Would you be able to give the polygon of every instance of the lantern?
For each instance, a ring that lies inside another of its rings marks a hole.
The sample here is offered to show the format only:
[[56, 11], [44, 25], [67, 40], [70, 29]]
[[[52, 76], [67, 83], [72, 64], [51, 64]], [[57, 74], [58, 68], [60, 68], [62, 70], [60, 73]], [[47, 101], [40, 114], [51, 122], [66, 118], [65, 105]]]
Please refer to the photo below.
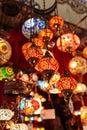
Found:
[[37, 46], [32, 45], [32, 43], [30, 42], [27, 43], [22, 46], [22, 51], [26, 60], [32, 65], [33, 65], [37, 62], [35, 61], [39, 61], [37, 60], [40, 59], [43, 57], [43, 53], [41, 49]]
[[49, 81], [49, 92], [55, 94], [60, 93], [62, 92], [58, 90], [57, 83], [60, 78], [60, 74], [57, 72], [55, 72], [51, 77]]
[[67, 90], [74, 90], [76, 88], [77, 84], [76, 80], [74, 78], [70, 77], [63, 77], [59, 79], [57, 83], [57, 86], [60, 91]]
[[40, 39], [44, 41], [50, 41], [53, 37], [53, 32], [49, 29], [45, 29], [41, 30], [38, 36], [39, 38]]
[[44, 47], [44, 43], [41, 39], [37, 38], [32, 38], [32, 43], [33, 41], [35, 45], [41, 47], [39, 48], [43, 48]]
[[32, 44], [32, 42], [29, 42], [25, 43], [22, 47], [22, 53], [23, 53], [26, 60], [28, 59], [28, 55], [27, 54], [28, 48], [30, 48]]
[[44, 21], [43, 20], [38, 18], [39, 19], [35, 18], [31, 18], [27, 20], [26, 20], [23, 25], [22, 28], [22, 32], [25, 37], [29, 39], [30, 38], [32, 34], [36, 34], [39, 33], [40, 30], [44, 29], [46, 25]]
[[22, 123], [19, 123], [11, 125], [10, 130], [28, 130], [28, 126], [26, 124]]
[[22, 28], [22, 32], [25, 37], [29, 39], [30, 38], [32, 33], [36, 33], [36, 30], [35, 29], [37, 25], [37, 19], [35, 18], [31, 18], [27, 20], [26, 20], [23, 25]]
[[70, 96], [71, 96], [74, 89], [76, 88], [77, 84], [76, 80], [74, 78], [70, 77], [63, 77], [59, 79], [57, 83], [57, 85], [58, 89], [62, 92], [65, 100], [68, 101], [69, 101]]
[[8, 120], [6, 121], [10, 120], [14, 115], [14, 111], [13, 113], [10, 109], [0, 109], [0, 121], [5, 121]]
[[41, 90], [44, 91], [48, 91], [49, 89], [49, 84], [47, 80], [38, 80], [37, 82], [37, 86], [40, 87]]
[[10, 60], [12, 53], [12, 49], [9, 43], [5, 40], [1, 38], [0, 39], [0, 65], [4, 65], [5, 64]]
[[83, 125], [87, 124], [87, 106], [82, 106], [80, 109], [80, 115], [81, 121]]
[[87, 71], [87, 62], [85, 58], [78, 56], [76, 56], [70, 60], [69, 63], [69, 70], [71, 73], [76, 75], [77, 74], [82, 74], [82, 75], [86, 73]]
[[0, 70], [0, 80], [7, 79], [12, 79], [15, 75], [13, 70], [14, 69], [8, 66], [5, 67], [1, 67]]
[[84, 58], [87, 58], [87, 47], [85, 47], [82, 52]]
[[86, 92], [87, 88], [85, 84], [83, 83], [77, 83], [77, 85], [74, 91], [74, 93], [82, 93]]
[[48, 78], [49, 79], [53, 72], [57, 71], [59, 68], [59, 64], [55, 58], [49, 57], [45, 57], [41, 59], [40, 59], [38, 63], [36, 64], [35, 69], [38, 71], [43, 73], [44, 78]]
[[62, 28], [64, 24], [64, 20], [59, 16], [54, 16], [50, 19], [49, 24], [49, 25], [51, 29], [53, 32], [54, 36], [58, 36], [56, 37], [60, 36], [61, 32], [62, 32]]
[[41, 98], [40, 100], [39, 96], [34, 95], [34, 97], [32, 98], [25, 98], [21, 99], [19, 103], [20, 113], [22, 113], [26, 115], [39, 114], [40, 112], [40, 110], [42, 110]]
[[80, 41], [79, 37], [75, 34], [71, 33], [67, 33], [62, 35], [60, 35], [62, 36], [58, 38], [56, 43], [57, 47], [60, 51], [67, 52], [71, 52], [76, 50], [80, 45]]
[[57, 30], [58, 28], [62, 28], [64, 24], [64, 20], [59, 16], [54, 16], [50, 19], [49, 24], [50, 28], [53, 30]]
[[45, 58], [40, 59], [38, 63], [36, 64], [35, 68], [37, 71], [42, 72], [45, 70], [50, 70], [57, 71], [59, 68], [59, 64], [55, 58], [47, 57]]

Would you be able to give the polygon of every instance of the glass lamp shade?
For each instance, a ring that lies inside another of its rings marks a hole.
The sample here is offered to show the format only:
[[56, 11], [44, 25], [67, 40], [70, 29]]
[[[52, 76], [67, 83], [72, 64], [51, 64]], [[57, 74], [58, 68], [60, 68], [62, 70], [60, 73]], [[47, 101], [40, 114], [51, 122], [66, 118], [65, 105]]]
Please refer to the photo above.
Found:
[[41, 111], [38, 110], [41, 110], [42, 107], [40, 98], [38, 97], [34, 97], [32, 98], [23, 98], [19, 103], [20, 113], [22, 113], [26, 115], [31, 115]]
[[59, 16], [54, 16], [50, 19], [49, 24], [49, 25], [52, 30], [56, 30], [57, 32], [58, 28], [62, 28], [64, 24], [64, 20]]
[[37, 71], [42, 72], [46, 70], [50, 70], [57, 71], [59, 68], [59, 64], [55, 58], [53, 58], [48, 57], [40, 59], [38, 63], [36, 64], [35, 68]]
[[41, 39], [43, 41], [50, 41], [53, 37], [53, 32], [49, 29], [45, 29], [41, 30], [38, 36], [40, 40]]
[[57, 86], [60, 91], [69, 90], [74, 90], [76, 88], [77, 84], [76, 80], [74, 78], [70, 77], [63, 77], [59, 79], [57, 83]]
[[14, 115], [14, 111], [13, 113], [10, 109], [0, 109], [0, 121], [7, 121], [11, 119]]
[[35, 45], [41, 47], [39, 48], [43, 48], [44, 47], [44, 43], [41, 39], [37, 38], [32, 38], [32, 43], [33, 41]]
[[49, 92], [55, 94], [60, 93], [62, 92], [58, 90], [57, 83], [60, 78], [60, 74], [57, 72], [55, 72], [51, 77], [49, 81]]
[[26, 20], [23, 25], [22, 28], [22, 32], [25, 37], [29, 39], [30, 38], [32, 33], [35, 33], [36, 30], [35, 30], [37, 23], [37, 19], [35, 18], [29, 18], [31, 19]]
[[32, 43], [30, 42], [25, 44], [22, 46], [22, 51], [26, 60], [33, 64], [36, 63], [37, 60], [42, 58], [43, 56], [43, 50], [42, 52], [41, 48], [34, 46], [36, 47], [32, 46], [31, 48]]
[[67, 33], [62, 35], [60, 35], [62, 36], [58, 38], [56, 43], [57, 47], [60, 51], [67, 52], [71, 52], [76, 50], [80, 45], [80, 41], [79, 37], [75, 34], [71, 33]]
[[28, 126], [26, 124], [22, 123], [19, 123], [11, 125], [10, 130], [28, 130]]
[[69, 61], [69, 65], [67, 66], [69, 66], [69, 70], [72, 74], [76, 75], [77, 74], [82, 74], [82, 75], [86, 73], [87, 71], [87, 60], [84, 58], [80, 56], [76, 56]]
[[82, 106], [80, 109], [80, 116], [82, 124], [85, 125], [87, 124], [87, 106]]
[[30, 47], [31, 47], [32, 43], [33, 42], [29, 42], [25, 43], [22, 47], [22, 53], [23, 53], [26, 60], [28, 60], [28, 57], [27, 52]]
[[1, 38], [0, 39], [0, 65], [4, 65], [5, 64], [10, 60], [12, 53], [12, 49], [9, 43], [5, 40]]
[[75, 89], [74, 88], [74, 93], [83, 93], [87, 91], [87, 88], [85, 84], [83, 83], [77, 83], [77, 85]]
[[25, 37], [29, 39], [30, 38], [32, 34], [36, 34], [39, 33], [40, 30], [44, 29], [46, 25], [44, 21], [43, 20], [38, 18], [39, 19], [35, 18], [31, 18], [27, 20], [26, 20], [23, 25], [22, 28], [22, 32]]
[[87, 58], [87, 47], [85, 47], [82, 52], [84, 58]]
[[1, 67], [0, 70], [0, 80], [7, 79], [12, 79], [15, 75], [13, 69], [14, 68], [8, 67]]
[[40, 87], [41, 90], [46, 92], [47, 91], [49, 90], [49, 84], [47, 80], [38, 80], [37, 82], [37, 86]]

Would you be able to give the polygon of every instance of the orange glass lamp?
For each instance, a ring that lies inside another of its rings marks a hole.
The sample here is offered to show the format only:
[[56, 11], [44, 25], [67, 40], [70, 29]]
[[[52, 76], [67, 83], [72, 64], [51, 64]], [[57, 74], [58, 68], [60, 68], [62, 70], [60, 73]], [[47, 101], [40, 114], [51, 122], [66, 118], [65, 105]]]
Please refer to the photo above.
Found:
[[76, 56], [70, 60], [69, 63], [69, 70], [72, 74], [76, 75], [77, 74], [82, 74], [82, 75], [86, 73], [87, 71], [87, 63], [86, 59], [80, 56]]
[[40, 59], [38, 63], [36, 64], [35, 69], [40, 72], [42, 73], [43, 71], [43, 74], [46, 74], [44, 75], [48, 77], [51, 76], [52, 73], [58, 71], [59, 67], [59, 63], [58, 62], [55, 58], [51, 57], [45, 57], [41, 59]]
[[36, 62], [36, 60], [37, 62], [39, 58], [40, 60], [43, 56], [43, 53], [41, 49], [38, 47], [34, 46], [33, 47], [31, 43], [27, 43], [23, 45], [22, 50], [23, 53], [25, 58], [30, 64], [34, 65]]
[[45, 47], [44, 46], [44, 43], [41, 39], [37, 38], [32, 38], [32, 43], [33, 41], [35, 45], [41, 48]]
[[70, 77], [62, 77], [62, 79], [61, 77], [57, 83], [57, 86], [59, 90], [63, 93], [64, 98], [66, 101], [69, 100], [70, 96], [71, 96], [73, 91], [76, 87], [77, 86], [77, 82], [74, 78]]
[[58, 38], [56, 43], [57, 47], [60, 51], [67, 52], [72, 52], [76, 50], [80, 45], [80, 38], [75, 34], [71, 33], [67, 33], [62, 35], [60, 35], [62, 36]]
[[45, 29], [41, 30], [38, 36], [39, 40], [40, 38], [41, 40], [47, 42], [45, 41], [50, 41], [53, 37], [53, 32], [49, 29]]
[[35, 69], [39, 71], [39, 72], [43, 72], [45, 70], [50, 70], [57, 71], [59, 68], [59, 64], [55, 58], [45, 57], [47, 58], [44, 58], [40, 59], [38, 63], [36, 64]]
[[87, 58], [87, 47], [85, 47], [82, 52], [84, 58]]
[[54, 16], [50, 19], [49, 24], [49, 25], [52, 30], [56, 30], [57, 32], [58, 28], [62, 28], [64, 24], [64, 20], [59, 16]]
[[22, 47], [22, 53], [23, 53], [26, 60], [28, 60], [28, 57], [27, 52], [30, 47], [31, 47], [32, 43], [33, 42], [29, 42], [25, 43]]

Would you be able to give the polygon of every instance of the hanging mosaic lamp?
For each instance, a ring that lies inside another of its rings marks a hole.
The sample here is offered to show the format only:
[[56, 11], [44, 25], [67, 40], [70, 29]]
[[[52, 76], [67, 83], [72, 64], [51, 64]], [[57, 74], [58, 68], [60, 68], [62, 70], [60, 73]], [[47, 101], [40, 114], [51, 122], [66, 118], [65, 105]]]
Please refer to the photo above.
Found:
[[49, 24], [50, 28], [53, 30], [57, 31], [57, 30], [62, 28], [64, 24], [64, 20], [59, 16], [54, 16], [50, 19]]
[[36, 64], [35, 69], [39, 71], [39, 72], [43, 72], [45, 70], [50, 70], [57, 71], [59, 68], [59, 64], [55, 58], [45, 57], [47, 58], [44, 58], [40, 59], [38, 63]]
[[37, 18], [37, 33], [38, 33], [46, 27], [46, 24], [44, 20], [39, 18]]
[[84, 58], [87, 58], [87, 47], [85, 47], [82, 52]]
[[60, 78], [60, 74], [57, 72], [55, 72], [51, 77], [49, 81], [49, 92], [55, 94], [60, 93], [62, 92], [58, 90], [57, 83]]
[[27, 61], [32, 65], [33, 65], [39, 60], [37, 59], [41, 59], [43, 57], [43, 53], [40, 47], [32, 45], [32, 43], [30, 42], [27, 43], [22, 46], [22, 51], [26, 60]]
[[35, 18], [31, 18], [27, 20], [26, 20], [23, 25], [22, 28], [22, 32], [25, 37], [29, 39], [30, 39], [31, 35], [36, 34], [38, 34], [41, 30], [45, 28], [46, 24], [45, 24], [44, 20], [37, 18], [39, 19]]
[[45, 42], [48, 41], [50, 41], [53, 37], [53, 32], [49, 29], [43, 29], [43, 31], [42, 29], [38, 35], [38, 38]]
[[28, 48], [30, 48], [32, 44], [32, 42], [29, 42], [25, 43], [22, 47], [22, 53], [23, 53], [26, 60], [28, 60], [28, 53], [27, 55]]
[[67, 52], [72, 52], [76, 50], [80, 45], [80, 38], [75, 34], [71, 33], [67, 33], [62, 35], [60, 35], [62, 36], [58, 38], [56, 43], [57, 47], [60, 51]]
[[69, 67], [68, 67], [70, 72], [75, 75], [78, 74], [82, 74], [82, 75], [86, 73], [87, 71], [87, 60], [84, 58], [80, 56], [76, 56], [70, 60], [69, 63]]
[[55, 58], [51, 57], [45, 57], [41, 59], [40, 59], [38, 63], [36, 64], [35, 69], [40, 72], [43, 73], [44, 76], [46, 76], [46, 78], [50, 79], [50, 77], [54, 72], [58, 71], [59, 67], [59, 63], [58, 62]]
[[10, 128], [10, 130], [28, 130], [28, 126], [26, 124], [22, 123], [18, 123], [16, 124], [12, 124]]
[[47, 80], [38, 80], [37, 82], [37, 86], [43, 91], [47, 92], [49, 89], [49, 84]]
[[57, 82], [57, 86], [58, 88], [62, 93], [64, 97], [64, 99], [65, 101], [69, 101], [71, 94], [72, 96], [73, 91], [76, 87], [77, 86], [77, 82], [74, 78], [70, 77], [64, 77], [60, 78], [61, 79]]
[[25, 37], [29, 39], [31, 36], [31, 34], [37, 33], [35, 31], [37, 30], [35, 29], [37, 25], [37, 19], [35, 18], [31, 18], [27, 20], [26, 20], [23, 25], [22, 28], [22, 32]]
[[76, 88], [77, 84], [76, 80], [74, 78], [70, 77], [63, 77], [59, 79], [57, 83], [57, 86], [60, 91], [67, 90], [74, 90]]
[[6, 66], [8, 67], [1, 67], [0, 70], [0, 80], [7, 79], [12, 79], [15, 75], [13, 69], [13, 68]]
[[84, 124], [84, 126], [87, 122], [87, 106], [82, 106], [80, 109], [80, 116], [82, 124]]
[[87, 88], [85, 84], [83, 83], [77, 83], [77, 85], [75, 89], [74, 88], [74, 92], [75, 94], [79, 93], [83, 93], [87, 91]]
[[1, 38], [0, 39], [0, 65], [4, 65], [5, 64], [10, 60], [12, 53], [12, 49], [9, 43], [5, 40]]
[[32, 38], [32, 43], [33, 41], [35, 45], [41, 48], [43, 48], [45, 43], [40, 39], [38, 38]]
[[7, 121], [11, 119], [14, 115], [14, 111], [13, 113], [10, 109], [0, 109], [0, 121]]

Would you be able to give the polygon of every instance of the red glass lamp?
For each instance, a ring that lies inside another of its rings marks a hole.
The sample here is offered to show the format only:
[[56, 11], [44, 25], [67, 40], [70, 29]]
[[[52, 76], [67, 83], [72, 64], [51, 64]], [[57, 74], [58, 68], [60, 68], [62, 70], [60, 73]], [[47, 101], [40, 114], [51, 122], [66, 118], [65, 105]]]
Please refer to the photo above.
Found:
[[64, 77], [60, 78], [60, 79], [57, 83], [58, 88], [60, 91], [67, 90], [74, 90], [76, 88], [77, 84], [76, 80], [74, 78], [70, 77]]
[[59, 69], [59, 65], [56, 59], [54, 58], [47, 57], [45, 58], [40, 59], [38, 63], [36, 64], [35, 69], [39, 71], [39, 72], [43, 72], [45, 70], [50, 70], [57, 71]]
[[73, 91], [77, 86], [77, 82], [74, 78], [70, 77], [64, 77], [60, 78], [61, 79], [57, 82], [57, 86], [58, 88], [62, 93], [64, 97], [65, 101], [68, 101], [68, 103], [71, 95], [72, 95]]
[[56, 43], [57, 47], [60, 51], [67, 52], [71, 52], [76, 50], [80, 45], [80, 41], [79, 37], [75, 34], [71, 33], [67, 33], [62, 35], [60, 35], [62, 36], [58, 38]]
[[44, 74], [43, 75], [47, 78], [51, 78], [49, 77], [54, 73], [52, 72], [56, 72], [59, 68], [59, 64], [58, 61], [54, 58], [50, 57], [46, 57], [41, 59], [40, 59], [38, 63], [36, 64], [35, 69], [40, 72]]

